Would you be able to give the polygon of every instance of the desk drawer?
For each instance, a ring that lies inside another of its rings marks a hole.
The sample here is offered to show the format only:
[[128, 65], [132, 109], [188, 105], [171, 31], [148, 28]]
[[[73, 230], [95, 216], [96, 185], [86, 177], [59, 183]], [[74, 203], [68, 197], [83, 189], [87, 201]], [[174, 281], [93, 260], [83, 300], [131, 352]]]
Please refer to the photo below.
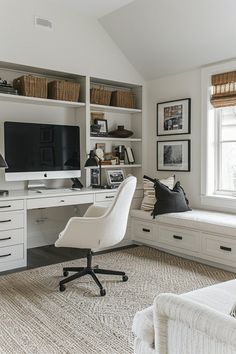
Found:
[[24, 251], [23, 244], [13, 246], [5, 247], [0, 248], [0, 272], [1, 270], [1, 263], [13, 261], [19, 260], [23, 260], [24, 256]]
[[69, 196], [53, 197], [43, 197], [35, 199], [28, 199], [27, 202], [27, 209], [36, 209], [41, 208], [54, 207], [70, 205], [93, 203], [94, 199], [93, 198], [93, 194], [85, 194], [83, 195], [73, 195]]
[[186, 230], [178, 228], [173, 228], [166, 226], [158, 226], [158, 242], [171, 248], [171, 247], [178, 248], [181, 252], [181, 249], [196, 252], [200, 252], [201, 246], [201, 241], [200, 237], [198, 233], [190, 230]]
[[207, 255], [216, 258], [218, 258], [225, 262], [230, 261], [230, 260], [236, 262], [236, 241], [231, 239], [212, 235], [204, 234], [202, 236], [202, 252]]
[[24, 212], [20, 212], [15, 211], [17, 212], [6, 212], [0, 213], [0, 231], [10, 230], [12, 229], [23, 228], [24, 226]]
[[7, 201], [0, 201], [0, 212], [5, 211], [21, 210], [24, 209], [24, 202], [23, 200], [19, 200], [9, 201], [5, 200]]
[[156, 232], [156, 228], [154, 223], [139, 221], [138, 220], [133, 218], [132, 222], [133, 228], [133, 239], [140, 240], [150, 240], [154, 241], [157, 239]]
[[19, 244], [24, 242], [24, 229], [14, 229], [16, 230], [1, 231], [0, 234], [0, 247], [3, 247], [12, 245]]
[[108, 202], [114, 200], [115, 196], [116, 196], [116, 192], [108, 192], [106, 193], [99, 193], [95, 194], [95, 202]]

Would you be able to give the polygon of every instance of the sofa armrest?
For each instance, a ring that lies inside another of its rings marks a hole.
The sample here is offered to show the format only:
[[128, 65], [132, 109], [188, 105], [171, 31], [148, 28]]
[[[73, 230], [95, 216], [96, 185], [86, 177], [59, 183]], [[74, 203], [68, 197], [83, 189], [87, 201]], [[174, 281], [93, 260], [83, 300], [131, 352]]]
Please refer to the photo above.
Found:
[[135, 335], [136, 337], [152, 346], [154, 345], [154, 332], [153, 311], [153, 306], [151, 306], [143, 310], [139, 311], [135, 314], [132, 327], [132, 331]]
[[156, 348], [159, 353], [167, 353], [168, 351], [167, 345], [168, 341], [168, 320], [173, 320], [181, 322], [191, 328], [203, 333], [209, 337], [217, 339], [217, 340], [235, 348], [236, 350], [236, 319], [229, 316], [230, 315], [223, 314], [207, 306], [182, 297], [178, 295], [170, 294], [162, 294], [157, 296], [154, 302], [153, 312], [154, 318], [155, 338]]

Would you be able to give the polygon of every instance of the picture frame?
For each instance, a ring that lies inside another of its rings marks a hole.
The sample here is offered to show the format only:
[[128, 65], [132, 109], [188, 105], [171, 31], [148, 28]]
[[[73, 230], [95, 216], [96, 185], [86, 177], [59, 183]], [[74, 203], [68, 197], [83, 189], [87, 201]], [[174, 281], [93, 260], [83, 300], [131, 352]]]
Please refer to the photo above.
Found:
[[91, 168], [90, 171], [90, 180], [91, 186], [97, 186], [99, 185], [100, 177], [100, 173], [99, 168]]
[[191, 98], [185, 98], [181, 99], [163, 102], [157, 103], [157, 136], [165, 136], [187, 134], [191, 134]]
[[191, 167], [190, 164], [191, 147], [190, 140], [186, 139], [187, 140], [180, 140], [158, 141], [157, 144], [157, 171], [174, 171], [189, 172]]
[[100, 125], [101, 126], [100, 130], [98, 134], [100, 136], [107, 136], [108, 134], [108, 124], [106, 119], [95, 119], [94, 122], [96, 125]]
[[107, 181], [108, 185], [114, 188], [119, 186], [124, 180], [125, 178], [125, 174], [123, 170], [121, 169], [107, 169], [106, 172]]
[[128, 146], [125, 147], [125, 148], [127, 160], [128, 162], [128, 164], [134, 164], [135, 162], [135, 160], [132, 148]]

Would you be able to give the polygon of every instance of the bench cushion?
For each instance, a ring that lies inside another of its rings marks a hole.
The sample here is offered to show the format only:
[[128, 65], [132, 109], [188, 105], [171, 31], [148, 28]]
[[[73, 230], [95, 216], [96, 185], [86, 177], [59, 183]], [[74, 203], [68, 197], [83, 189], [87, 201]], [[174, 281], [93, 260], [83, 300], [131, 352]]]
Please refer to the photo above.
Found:
[[197, 209], [193, 210], [179, 213], [170, 213], [156, 216], [155, 221], [151, 216], [150, 212], [146, 212], [141, 210], [131, 210], [131, 216], [139, 218], [144, 220], [151, 221], [159, 223], [163, 223], [176, 226], [183, 227], [191, 228], [207, 232], [219, 233], [220, 234], [232, 236], [236, 236], [236, 215], [234, 214], [223, 213]]

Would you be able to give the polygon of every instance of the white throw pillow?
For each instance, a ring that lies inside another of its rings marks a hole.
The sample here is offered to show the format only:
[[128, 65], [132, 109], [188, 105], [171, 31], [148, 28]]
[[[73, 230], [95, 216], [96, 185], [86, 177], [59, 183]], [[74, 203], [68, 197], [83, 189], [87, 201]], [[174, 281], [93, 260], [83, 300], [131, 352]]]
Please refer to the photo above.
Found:
[[[148, 179], [147, 178], [143, 178], [143, 182], [144, 196], [141, 206], [141, 210], [148, 211], [152, 211], [154, 207], [154, 205], [156, 201], [155, 191], [154, 187], [154, 183]], [[173, 189], [175, 184], [175, 176], [173, 175], [174, 176], [169, 176], [169, 177], [165, 179], [162, 179], [159, 181], [171, 189]]]

